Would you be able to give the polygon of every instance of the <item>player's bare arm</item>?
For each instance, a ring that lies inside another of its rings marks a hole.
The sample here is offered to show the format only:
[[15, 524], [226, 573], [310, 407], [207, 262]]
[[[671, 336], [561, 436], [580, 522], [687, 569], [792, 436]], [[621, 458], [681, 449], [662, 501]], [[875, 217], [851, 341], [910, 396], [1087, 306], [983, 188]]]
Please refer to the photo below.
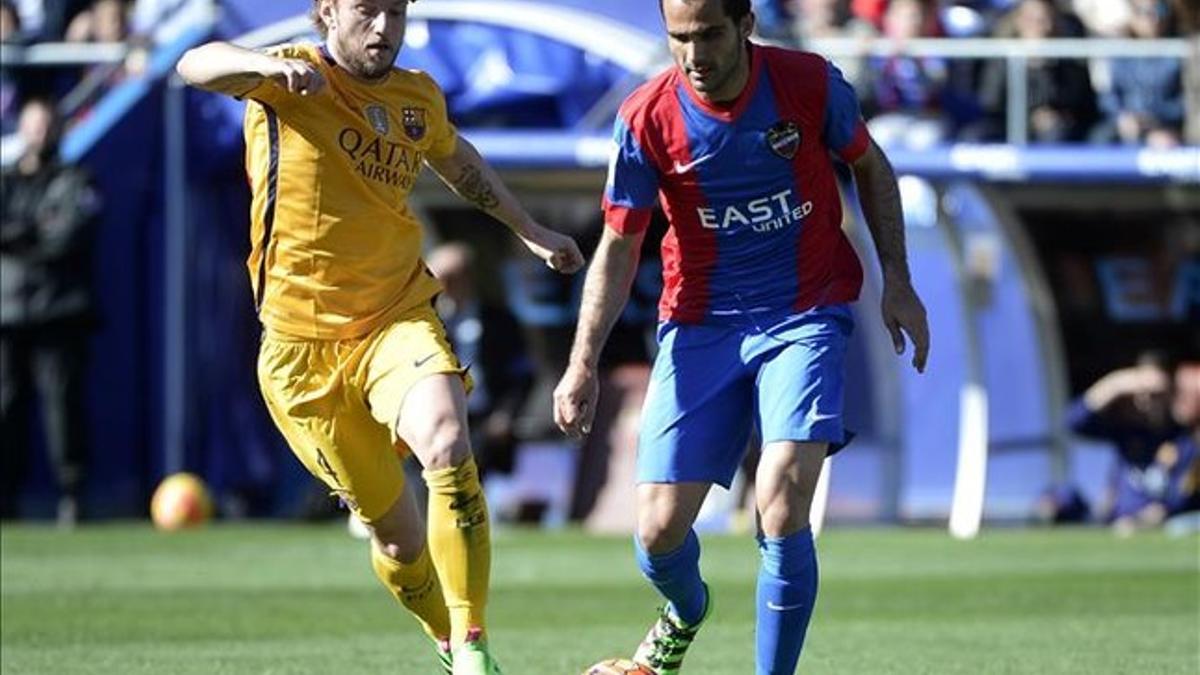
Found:
[[882, 318], [891, 335], [898, 355], [904, 351], [906, 333], [913, 344], [914, 350], [912, 366], [923, 373], [927, 360], [930, 340], [925, 308], [912, 285], [907, 259], [902, 210], [896, 176], [888, 160], [880, 148], [872, 141], [869, 148], [852, 166], [858, 190], [859, 200], [875, 245], [883, 276]]
[[470, 142], [459, 136], [454, 154], [442, 159], [427, 159], [427, 163], [448, 187], [465, 200], [509, 227], [531, 251], [555, 270], [567, 274], [577, 272], [584, 264], [583, 256], [572, 238], [553, 231], [537, 223], [524, 209]]
[[187, 51], [176, 66], [177, 72], [189, 85], [210, 91], [235, 96], [247, 93], [268, 78], [291, 93], [305, 96], [317, 94], [325, 85], [323, 76], [315, 65], [303, 60], [278, 58], [262, 52], [246, 49], [226, 42], [214, 41]]
[[606, 226], [585, 281], [578, 324], [568, 366], [554, 393], [554, 412], [556, 424], [571, 437], [579, 437], [589, 433], [595, 412], [598, 395], [597, 366], [604, 343], [628, 299], [639, 261], [644, 232], [635, 234], [621, 234]]
[[1167, 395], [1170, 388], [1169, 376], [1164, 369], [1155, 365], [1145, 364], [1115, 371], [1104, 376], [1085, 391], [1083, 398], [1084, 403], [1090, 411], [1103, 411], [1120, 399], [1135, 396]]

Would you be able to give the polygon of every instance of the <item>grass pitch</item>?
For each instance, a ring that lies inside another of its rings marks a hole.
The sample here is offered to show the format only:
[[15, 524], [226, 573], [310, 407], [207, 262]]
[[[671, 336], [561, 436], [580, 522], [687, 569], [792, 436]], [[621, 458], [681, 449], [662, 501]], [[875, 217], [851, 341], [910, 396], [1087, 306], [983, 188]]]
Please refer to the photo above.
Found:
[[[309, 673], [435, 675], [435, 663], [417, 627], [378, 585], [370, 571], [364, 543], [349, 539], [343, 528], [264, 525], [216, 526], [203, 531], [166, 535], [138, 525], [89, 527], [71, 534], [24, 526], [4, 527], [0, 539], [0, 667], [2, 673], [219, 674]], [[820, 539], [822, 577], [817, 612], [801, 665], [802, 673], [884, 674], [1082, 673], [1200, 673], [1200, 541], [1148, 535], [1120, 541], [1101, 530], [991, 531], [973, 543], [953, 542], [942, 532], [926, 530], [834, 530]], [[497, 533], [491, 606], [492, 642], [509, 675], [576, 675], [593, 661], [630, 653], [652, 618], [656, 597], [636, 572], [628, 539], [504, 530]], [[695, 675], [752, 674], [756, 551], [747, 537], [704, 537], [703, 567], [717, 598], [717, 612], [689, 655], [687, 671]]]

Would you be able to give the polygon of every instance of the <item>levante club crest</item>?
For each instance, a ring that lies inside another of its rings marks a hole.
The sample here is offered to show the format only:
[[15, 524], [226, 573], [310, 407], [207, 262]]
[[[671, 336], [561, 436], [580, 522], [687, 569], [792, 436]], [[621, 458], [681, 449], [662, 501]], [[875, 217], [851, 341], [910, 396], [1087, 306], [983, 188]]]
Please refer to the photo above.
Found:
[[784, 159], [793, 159], [801, 143], [801, 133], [798, 126], [794, 122], [786, 121], [781, 121], [772, 126], [767, 133], [766, 139], [772, 151]]
[[402, 124], [406, 134], [412, 141], [418, 141], [423, 138], [426, 132], [426, 123], [425, 110], [422, 108], [415, 108], [407, 107], [402, 109]]
[[384, 106], [376, 104], [366, 105], [364, 112], [368, 121], [376, 132], [383, 136], [388, 136], [390, 128], [389, 118], [387, 110]]

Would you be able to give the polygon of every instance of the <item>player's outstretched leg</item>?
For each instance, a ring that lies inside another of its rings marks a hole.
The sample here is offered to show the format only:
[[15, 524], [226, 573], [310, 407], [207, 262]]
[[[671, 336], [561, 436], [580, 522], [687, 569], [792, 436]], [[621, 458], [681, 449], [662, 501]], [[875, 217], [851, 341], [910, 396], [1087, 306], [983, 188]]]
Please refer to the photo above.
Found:
[[373, 544], [371, 553], [372, 565], [378, 578], [392, 593], [418, 620], [433, 643], [444, 672], [449, 675], [453, 672], [450, 646], [450, 621], [437, 574], [430, 561], [427, 549], [423, 549], [416, 560], [406, 563], [397, 560], [380, 551], [379, 547]]
[[426, 467], [423, 475], [429, 489], [428, 520], [428, 542], [431, 559], [440, 579], [450, 619], [454, 675], [494, 675], [501, 671], [488, 650], [485, 615], [490, 579], [491, 546], [488, 512], [476, 466], [470, 453], [466, 421], [466, 397], [462, 380], [455, 374], [437, 374], [423, 379], [408, 390], [396, 429]]
[[381, 582], [403, 606], [415, 616], [433, 642], [443, 669], [447, 674], [452, 673], [449, 640], [451, 632], [450, 620], [438, 575], [431, 562], [423, 522], [410, 491], [406, 489], [384, 516], [374, 521], [370, 527], [373, 536], [370, 545], [372, 567]]
[[760, 538], [761, 563], [757, 588], [756, 675], [794, 675], [817, 596], [818, 570], [816, 554], [808, 517], [811, 500], [825, 455], [826, 445], [821, 443], [779, 442], [770, 444], [765, 448], [757, 470], [756, 498], [763, 534]]
[[699, 566], [700, 548], [699, 541], [691, 526], [709, 488], [709, 484], [686, 483], [682, 484], [644, 484], [639, 487], [638, 535], [634, 538], [638, 565], [646, 577], [668, 602], [659, 610], [659, 616], [633, 656], [633, 660], [652, 668], [660, 675], [672, 675], [680, 671], [686, 653], [712, 609], [711, 593], [701, 577]]

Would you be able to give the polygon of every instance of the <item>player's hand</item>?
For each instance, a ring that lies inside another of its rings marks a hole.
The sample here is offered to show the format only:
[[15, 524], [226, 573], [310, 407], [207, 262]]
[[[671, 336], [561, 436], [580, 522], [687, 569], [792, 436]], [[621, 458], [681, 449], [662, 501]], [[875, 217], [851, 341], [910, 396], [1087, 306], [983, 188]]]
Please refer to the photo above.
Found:
[[536, 224], [530, 227], [528, 232], [522, 238], [526, 246], [552, 269], [564, 274], [573, 274], [584, 266], [584, 258], [575, 241], [570, 237], [553, 231]]
[[564, 433], [573, 438], [580, 438], [590, 433], [598, 399], [598, 380], [595, 368], [579, 364], [571, 363], [553, 393], [555, 422]]
[[311, 96], [320, 92], [325, 86], [325, 80], [317, 66], [304, 60], [294, 59], [271, 58], [261, 74], [264, 78], [271, 79], [290, 93], [305, 96]]
[[909, 281], [885, 281], [881, 307], [883, 320], [891, 335], [897, 355], [902, 354], [905, 348], [905, 334], [911, 339], [914, 349], [912, 365], [919, 372], [924, 372], [929, 350], [930, 339], [925, 308]]

